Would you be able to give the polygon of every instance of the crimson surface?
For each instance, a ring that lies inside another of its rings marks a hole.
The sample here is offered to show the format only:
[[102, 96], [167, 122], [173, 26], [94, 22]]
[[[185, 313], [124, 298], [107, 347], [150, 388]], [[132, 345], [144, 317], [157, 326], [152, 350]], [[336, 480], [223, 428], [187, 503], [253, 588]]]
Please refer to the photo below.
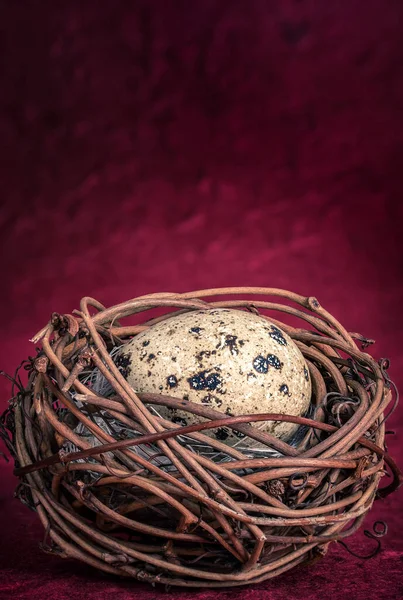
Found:
[[[396, 0], [339, 0], [335, 2], [234, 0], [114, 2], [0, 1], [1, 72], [0, 100], [1, 176], [0, 242], [2, 249], [1, 335], [0, 367], [9, 373], [35, 349], [27, 340], [47, 322], [52, 311], [69, 312], [88, 294], [108, 305], [145, 293], [237, 285], [279, 287], [314, 296], [349, 329], [375, 339], [372, 354], [391, 359], [390, 376], [403, 386], [402, 271], [403, 57], [403, 4]], [[36, 516], [12, 497], [16, 483], [11, 466], [0, 456], [0, 598], [15, 600], [60, 599], [201, 598], [226, 597], [259, 600], [343, 598], [391, 600], [403, 596], [402, 491], [376, 504], [365, 522], [369, 530], [376, 519], [385, 519], [390, 527], [380, 554], [367, 561], [352, 556], [335, 543], [322, 561], [254, 587], [217, 592], [154, 589], [138, 583], [115, 580], [84, 566], [43, 554], [38, 547], [44, 536]], [[390, 453], [403, 464], [402, 406], [388, 420]], [[358, 555], [370, 552], [375, 544], [360, 532], [347, 542]], [[9, 383], [0, 380], [0, 409], [5, 408], [10, 392]]]

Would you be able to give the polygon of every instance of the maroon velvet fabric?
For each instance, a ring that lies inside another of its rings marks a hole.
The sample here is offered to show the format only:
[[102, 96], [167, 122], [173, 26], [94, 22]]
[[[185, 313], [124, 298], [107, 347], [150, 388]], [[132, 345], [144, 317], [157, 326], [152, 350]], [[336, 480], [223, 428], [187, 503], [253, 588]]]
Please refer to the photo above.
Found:
[[[279, 287], [314, 296], [350, 329], [376, 339], [373, 355], [391, 358], [390, 376], [403, 387], [402, 286], [403, 42], [403, 4], [397, 0], [338, 0], [334, 2], [249, 0], [64, 2], [0, 2], [1, 60], [0, 102], [2, 291], [0, 296], [2, 324], [0, 367], [9, 372], [35, 349], [27, 340], [46, 323], [52, 311], [70, 312], [86, 294], [110, 305], [140, 294], [237, 285]], [[16, 483], [9, 465], [0, 456], [0, 598], [12, 600], [142, 598], [171, 597], [207, 599], [217, 596], [255, 600], [400, 598], [403, 594], [402, 491], [375, 505], [365, 524], [368, 529], [378, 517], [387, 521], [390, 529], [379, 555], [368, 562], [351, 556], [339, 545], [333, 543], [325, 559], [309, 567], [301, 567], [265, 584], [228, 591], [169, 591], [107, 577], [83, 565], [43, 554], [37, 547], [44, 534], [36, 516], [11, 496]], [[387, 424], [398, 433], [388, 437], [390, 452], [403, 463], [401, 406]], [[360, 532], [347, 542], [359, 554], [368, 553], [375, 545]], [[8, 382], [0, 380], [0, 409], [5, 407], [10, 391]]]

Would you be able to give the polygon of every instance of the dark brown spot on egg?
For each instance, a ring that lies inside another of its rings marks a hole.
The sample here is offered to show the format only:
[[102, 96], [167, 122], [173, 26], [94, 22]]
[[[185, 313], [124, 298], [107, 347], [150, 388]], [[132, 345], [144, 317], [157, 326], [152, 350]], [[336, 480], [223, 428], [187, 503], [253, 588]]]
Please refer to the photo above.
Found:
[[221, 378], [218, 373], [209, 373], [208, 375], [206, 371], [202, 371], [187, 379], [191, 388], [197, 390], [216, 390], [220, 386], [222, 382]]
[[155, 358], [155, 354], [151, 353], [150, 353], [147, 359], [147, 361], [148, 363]]
[[178, 385], [178, 381], [176, 376], [175, 375], [171, 375], [167, 377], [167, 386], [170, 388], [174, 388]]
[[277, 356], [276, 356], [272, 354], [268, 354], [267, 359], [268, 364], [276, 369], [281, 369], [282, 364]]
[[285, 346], [287, 343], [286, 339], [284, 338], [283, 334], [280, 329], [279, 329], [273, 325], [272, 324], [271, 329], [269, 335], [277, 342], [281, 345]]
[[142, 346], [144, 347], [148, 346], [150, 342], [149, 340], [146, 340], [142, 342]]
[[228, 347], [229, 347], [231, 354], [235, 355], [239, 353], [239, 350], [237, 346], [237, 339], [238, 339], [236, 335], [231, 335], [227, 334], [225, 337], [224, 345]]
[[217, 374], [219, 373], [210, 373], [210, 375], [207, 375], [206, 380], [206, 384], [209, 390], [215, 390], [221, 383], [221, 377]]
[[304, 368], [304, 376], [307, 382], [308, 380], [309, 382], [309, 373], [307, 368], [305, 366]]
[[152, 374], [153, 373], [149, 370], [148, 369], [147, 375], [149, 378]]
[[259, 355], [254, 359], [253, 363], [253, 367], [257, 372], [265, 374], [269, 371], [268, 370], [269, 365], [268, 360], [261, 355]]
[[211, 351], [209, 350], [203, 350], [199, 352], [195, 357], [199, 362], [200, 364], [205, 356], [207, 358], [211, 356]]
[[203, 328], [199, 327], [193, 327], [191, 328], [190, 328], [189, 332], [195, 334], [200, 334], [200, 332], [201, 332]]
[[197, 374], [187, 379], [191, 388], [197, 390], [201, 390], [205, 389], [205, 378], [203, 374]]
[[115, 363], [118, 369], [125, 379], [126, 378], [127, 378], [131, 370], [130, 365], [131, 360], [129, 355], [121, 354], [120, 354], [115, 358]]
[[287, 384], [282, 384], [279, 389], [280, 393], [282, 393], [286, 395], [289, 395], [289, 389]]

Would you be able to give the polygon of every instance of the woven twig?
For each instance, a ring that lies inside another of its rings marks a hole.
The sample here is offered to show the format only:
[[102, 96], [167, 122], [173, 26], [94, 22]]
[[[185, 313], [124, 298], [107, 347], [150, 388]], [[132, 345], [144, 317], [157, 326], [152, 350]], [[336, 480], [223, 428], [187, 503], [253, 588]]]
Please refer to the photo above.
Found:
[[[359, 529], [375, 498], [386, 496], [402, 484], [401, 473], [385, 449], [385, 411], [396, 392], [387, 374], [387, 360], [377, 361], [361, 349], [373, 342], [348, 331], [314, 299], [278, 289], [256, 288], [229, 288], [178, 294], [161, 293], [138, 298], [107, 309], [92, 298], [84, 298], [74, 315], [53, 315], [48, 325], [32, 340], [42, 345], [36, 357], [24, 362], [29, 377], [26, 386], [15, 376], [16, 392], [2, 418], [0, 432], [14, 456], [21, 483], [17, 493], [22, 500], [36, 510], [46, 531], [46, 551], [77, 559], [109, 573], [155, 583], [193, 587], [227, 587], [259, 582], [324, 555], [330, 542], [342, 540]], [[134, 335], [181, 311], [207, 309], [214, 306], [247, 310], [267, 316], [289, 334], [306, 358], [313, 386], [310, 418], [275, 414], [229, 416], [205, 406], [162, 395], [136, 394], [113, 361], [114, 348], [129, 341]], [[270, 451], [265, 457], [255, 457], [204, 434], [208, 429], [226, 426], [256, 440]], [[255, 425], [269, 420], [293, 422], [303, 427], [298, 444], [291, 444], [265, 433]], [[160, 417], [149, 405], [175, 407], [205, 418], [203, 422], [183, 428]], [[102, 376], [110, 393], [102, 395], [91, 386], [95, 369]], [[177, 309], [140, 323], [140, 313], [153, 309]], [[284, 313], [301, 320], [301, 328], [284, 324], [278, 315]], [[378, 489], [379, 480], [386, 473], [393, 476], [388, 486]], [[121, 320], [136, 314], [137, 323], [121, 324]], [[196, 449], [209, 446], [212, 456]], [[386, 532], [378, 526], [375, 537]], [[276, 303], [265, 299], [276, 296]], [[216, 295], [226, 300], [212, 300]]]

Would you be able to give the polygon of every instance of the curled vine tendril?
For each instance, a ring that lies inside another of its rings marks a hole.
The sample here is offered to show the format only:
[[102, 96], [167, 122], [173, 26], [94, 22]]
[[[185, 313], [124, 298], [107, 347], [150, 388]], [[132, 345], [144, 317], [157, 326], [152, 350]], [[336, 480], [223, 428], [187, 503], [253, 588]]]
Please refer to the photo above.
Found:
[[384, 537], [388, 531], [388, 527], [386, 522], [380, 520], [376, 520], [373, 525], [372, 531], [368, 530], [364, 530], [364, 536], [375, 541], [377, 545], [375, 549], [366, 555], [361, 555], [352, 550], [347, 544], [347, 543], [341, 540], [338, 540], [339, 545], [340, 544], [353, 556], [360, 559], [367, 560], [372, 558], [379, 554], [382, 546], [380, 538]]

